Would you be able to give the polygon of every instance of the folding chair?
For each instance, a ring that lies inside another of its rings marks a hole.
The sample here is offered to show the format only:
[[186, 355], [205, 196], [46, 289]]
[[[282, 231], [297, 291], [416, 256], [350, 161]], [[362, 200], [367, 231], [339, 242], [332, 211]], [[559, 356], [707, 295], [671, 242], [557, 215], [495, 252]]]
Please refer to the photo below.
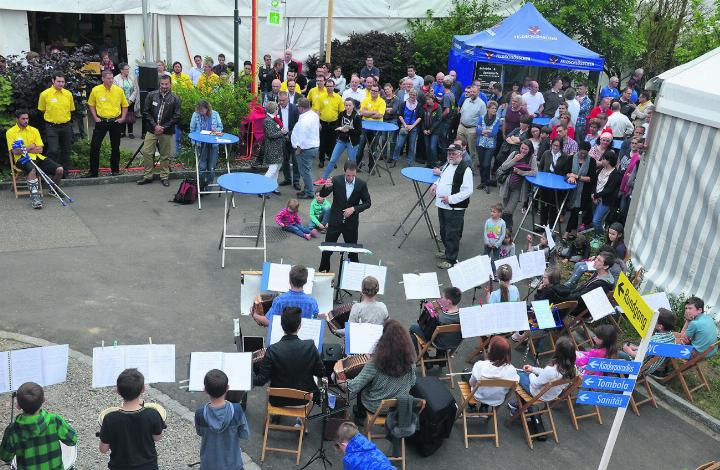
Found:
[[[262, 448], [261, 461], [264, 461], [265, 457], [266, 451], [271, 451], [294, 454], [296, 455], [296, 465], [300, 464], [302, 445], [306, 422], [306, 417], [313, 407], [312, 394], [301, 390], [285, 388], [268, 388], [267, 393], [268, 401], [267, 399], [264, 435]], [[299, 434], [297, 450], [285, 448], [273, 448], [267, 446], [268, 435], [270, 429], [286, 432], [296, 432]], [[307, 401], [306, 405], [299, 407], [281, 407], [270, 404], [270, 397], [297, 399]], [[272, 424], [271, 421], [272, 416], [279, 416], [299, 419], [301, 424], [298, 428], [293, 425]]]
[[[383, 435], [386, 434], [385, 428], [386, 416], [388, 412], [396, 408], [398, 403], [398, 399], [386, 399], [381, 401], [379, 406], [375, 413], [367, 412], [367, 416], [366, 433], [368, 440], [373, 441], [372, 430], [373, 426], [379, 426], [383, 428]], [[401, 438], [401, 457], [388, 456], [388, 459], [392, 461], [402, 461], [402, 470], [405, 470], [406, 465], [405, 454], [405, 438]], [[417, 408], [419, 414], [423, 411], [426, 403], [424, 399], [415, 399], [415, 404], [414, 409]]]
[[[662, 361], [665, 358], [658, 356], [654, 356], [644, 363], [637, 375], [636, 384], [630, 399], [630, 406], [632, 411], [639, 417], [639, 407], [644, 404], [649, 403], [655, 408], [658, 408], [658, 406], [653, 393], [649, 382], [647, 379], [647, 370], [658, 362]], [[647, 397], [641, 400], [635, 400], [634, 395], [638, 388], [638, 385], [642, 385], [645, 389]]]
[[[503, 405], [491, 406], [491, 411], [485, 412], [469, 412], [467, 409], [468, 405], [480, 405], [475, 398], [475, 394], [478, 389], [484, 387], [504, 387], [508, 389], [506, 396], [513, 392], [517, 384], [517, 381], [502, 379], [481, 379], [471, 388], [468, 382], [462, 381], [457, 381], [462, 398], [462, 402], [455, 419], [461, 416], [463, 420], [464, 440], [466, 450], [469, 446], [468, 440], [471, 438], [489, 438], [495, 440], [495, 446], [499, 448], [499, 437], [497, 419], [497, 408]], [[483, 434], [469, 434], [467, 422], [468, 418], [482, 418], [480, 417], [490, 418], [492, 422], [493, 433]]]
[[582, 382], [582, 376], [576, 377], [576, 382], [573, 387], [568, 387], [558, 399], [564, 398], [566, 402], [573, 426], [575, 430], [579, 430], [579, 421], [581, 420], [595, 417], [599, 425], [603, 424], [600, 408], [596, 405], [593, 405], [595, 411], [583, 414], [577, 414], [575, 407], [575, 401], [576, 401], [579, 388]]
[[[688, 360], [670, 358], [670, 363], [673, 369], [673, 371], [665, 377], [656, 379], [661, 383], [665, 384], [676, 378], [679, 380], [682, 387], [690, 402], [694, 402], [693, 393], [705, 387], [710, 392], [710, 387], [706, 377], [700, 366], [710, 352], [716, 347], [720, 346], [720, 337], [718, 340], [707, 348], [704, 352], [695, 356]], [[685, 374], [694, 371], [696, 372], [700, 383], [694, 387], [690, 388], [686, 380]]]
[[[423, 338], [416, 334], [415, 335], [418, 345], [418, 359], [422, 376], [426, 377], [426, 364], [439, 364], [441, 368], [445, 364], [447, 365], [449, 374], [447, 377], [438, 377], [442, 380], [450, 380], [451, 384], [451, 388], [455, 388], [451, 358], [456, 349], [442, 350], [438, 349], [435, 342], [439, 335], [446, 334], [461, 333], [461, 328], [460, 324], [452, 324], [448, 325], [438, 325], [429, 341], [425, 341]], [[434, 348], [437, 355], [440, 351], [444, 351], [443, 357], [437, 357], [432, 359], [423, 357], [430, 348]]]
[[720, 470], [720, 461], [710, 461], [696, 468], [698, 469], [695, 470]]
[[[530, 332], [528, 339], [530, 350], [533, 357], [538, 358], [547, 355], [554, 354], [557, 329], [548, 329], [546, 330], [540, 330], [536, 332]], [[561, 319], [568, 316], [570, 312], [574, 311], [576, 309], [578, 302], [576, 301], [566, 301], [553, 305], [552, 309], [557, 309]], [[545, 351], [538, 352], [534, 341], [540, 341], [547, 336], [551, 348]]]
[[631, 284], [636, 288], [638, 288], [641, 281], [645, 272], [645, 268], [641, 266], [635, 271], [635, 272], [631, 280]]
[[[525, 436], [529, 447], [533, 449], [533, 441], [535, 438], [547, 435], [552, 435], [557, 444], [559, 441], [552, 413], [552, 407], [557, 403], [566, 399], [567, 395], [572, 392], [579, 382], [575, 379], [560, 379], [547, 384], [541, 389], [537, 395], [533, 396], [529, 394], [518, 384], [514, 389], [520, 405], [518, 412], [511, 416], [504, 422], [507, 427], [515, 419], [520, 419], [522, 424]], [[531, 434], [527, 423], [527, 418], [537, 416], [541, 417], [544, 414], [548, 415], [550, 430], [533, 434]], [[566, 385], [571, 390], [566, 390], [555, 399], [548, 401], [543, 401], [542, 397], [553, 387]], [[538, 411], [528, 412], [529, 408], [535, 405], [541, 405]]]
[[[17, 200], [20, 196], [29, 195], [30, 191], [29, 186], [22, 170], [16, 166], [12, 152], [8, 152], [12, 187]], [[42, 181], [38, 176], [38, 187], [40, 196], [43, 196]]]

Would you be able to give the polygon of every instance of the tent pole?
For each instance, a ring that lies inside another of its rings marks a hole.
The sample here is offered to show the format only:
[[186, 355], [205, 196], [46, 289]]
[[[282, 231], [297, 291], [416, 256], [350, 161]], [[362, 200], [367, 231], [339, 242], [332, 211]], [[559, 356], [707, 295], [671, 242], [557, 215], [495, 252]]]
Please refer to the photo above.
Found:
[[145, 62], [155, 61], [151, 58], [150, 49], [149, 27], [148, 20], [148, 0], [143, 0], [142, 3], [143, 27], [143, 42], [145, 58]]

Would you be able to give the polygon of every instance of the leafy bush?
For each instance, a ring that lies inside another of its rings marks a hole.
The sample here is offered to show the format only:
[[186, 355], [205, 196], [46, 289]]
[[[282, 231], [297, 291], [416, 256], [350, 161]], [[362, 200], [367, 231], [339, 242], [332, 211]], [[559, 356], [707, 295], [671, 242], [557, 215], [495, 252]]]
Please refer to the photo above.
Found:
[[375, 66], [381, 70], [381, 85], [389, 81], [396, 89], [399, 80], [406, 76], [406, 66], [412, 62], [413, 54], [413, 47], [405, 35], [398, 33], [388, 34], [375, 31], [371, 31], [363, 34], [353, 33], [346, 41], [332, 40], [332, 60], [333, 66], [338, 65], [342, 67], [344, 76], [349, 81], [352, 73], [358, 73], [365, 64], [366, 57], [373, 57]]
[[206, 100], [210, 103], [213, 110], [218, 112], [222, 121], [225, 132], [239, 136], [241, 121], [248, 114], [249, 106], [252, 96], [247, 86], [247, 81], [242, 80], [238, 83], [222, 83], [210, 91], [203, 91], [197, 88], [175, 87], [172, 91], [177, 94], [181, 101], [181, 129], [188, 131], [191, 118], [197, 103], [201, 100]]
[[324, 63], [318, 55], [319, 54], [312, 54], [307, 57], [304, 63], [303, 70], [303, 74], [308, 78], [315, 78], [316, 74], [317, 67]]
[[10, 127], [14, 125], [15, 121], [9, 112], [10, 105], [12, 104], [12, 93], [13, 91], [11, 82], [8, 78], [0, 76], [0, 127]]
[[[78, 139], [73, 143], [71, 157], [71, 168], [76, 169], [89, 169], [90, 143], [90, 139]], [[100, 168], [106, 168], [110, 167], [111, 146], [109, 139], [103, 139], [100, 151]], [[122, 169], [132, 157], [133, 152], [120, 147], [120, 163]], [[139, 154], [135, 161], [140, 167], [142, 164], [142, 156]]]

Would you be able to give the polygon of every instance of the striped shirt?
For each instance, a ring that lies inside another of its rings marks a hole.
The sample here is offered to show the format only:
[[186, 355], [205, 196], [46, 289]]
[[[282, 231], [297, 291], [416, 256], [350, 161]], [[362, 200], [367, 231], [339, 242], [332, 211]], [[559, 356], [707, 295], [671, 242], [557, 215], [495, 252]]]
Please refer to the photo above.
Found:
[[370, 360], [363, 368], [358, 376], [353, 379], [347, 381], [347, 387], [353, 397], [360, 393], [360, 398], [364, 407], [371, 412], [375, 412], [383, 399], [391, 399], [399, 396], [408, 395], [416, 380], [415, 365], [404, 375], [397, 377], [393, 377], [385, 374], [378, 370], [374, 364], [374, 360]]

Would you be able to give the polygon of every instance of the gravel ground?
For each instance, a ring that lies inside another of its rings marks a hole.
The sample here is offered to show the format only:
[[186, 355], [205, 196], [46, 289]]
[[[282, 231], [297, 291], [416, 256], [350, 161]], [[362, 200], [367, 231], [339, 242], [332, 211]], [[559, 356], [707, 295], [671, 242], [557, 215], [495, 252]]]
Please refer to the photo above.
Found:
[[[90, 389], [92, 373], [91, 366], [73, 357], [72, 352], [69, 361], [67, 382], [51, 386], [45, 388], [45, 409], [63, 416], [78, 433], [78, 459], [75, 470], [95, 470], [106, 468], [110, 456], [101, 454], [98, 450], [99, 441], [95, 434], [100, 429], [97, 420], [100, 412], [106, 408], [120, 405], [120, 398], [112, 388]], [[168, 412], [166, 429], [161, 440], [157, 444], [160, 469], [177, 470], [199, 461], [200, 439], [196, 434], [192, 423], [181, 414], [191, 412], [185, 408], [165, 407]], [[10, 423], [10, 394], [3, 394], [0, 403], [0, 423]], [[0, 351], [33, 346], [12, 340], [0, 338]], [[146, 398], [148, 402], [162, 394], [154, 389], [149, 389]], [[246, 468], [258, 468], [246, 464]]]

